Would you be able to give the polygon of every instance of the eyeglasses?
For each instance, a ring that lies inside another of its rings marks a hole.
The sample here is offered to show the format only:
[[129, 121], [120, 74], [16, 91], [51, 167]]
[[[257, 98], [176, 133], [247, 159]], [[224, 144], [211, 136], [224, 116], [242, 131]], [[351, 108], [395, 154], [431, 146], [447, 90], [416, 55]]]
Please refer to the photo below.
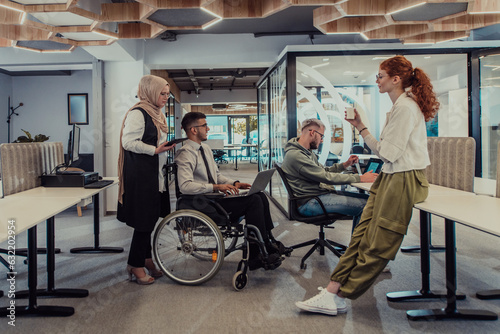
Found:
[[324, 134], [321, 133], [316, 130], [311, 129], [309, 130], [319, 134], [322, 140], [324, 138]]
[[382, 74], [377, 74], [376, 76], [375, 74], [376, 80], [380, 80], [384, 77], [386, 77], [381, 75]]
[[196, 127], [194, 128], [200, 127], [204, 127], [206, 129], [208, 127], [208, 123], [205, 123], [205, 124], [193, 126], [190, 128]]

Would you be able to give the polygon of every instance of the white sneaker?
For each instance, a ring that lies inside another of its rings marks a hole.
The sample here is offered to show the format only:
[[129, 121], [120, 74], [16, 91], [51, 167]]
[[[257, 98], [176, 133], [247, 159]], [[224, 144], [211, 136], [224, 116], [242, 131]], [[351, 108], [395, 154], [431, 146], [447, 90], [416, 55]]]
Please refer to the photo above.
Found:
[[337, 314], [340, 314], [347, 313], [347, 307], [345, 299], [346, 298], [342, 298], [337, 295], [334, 295], [334, 300], [336, 304], [337, 308]]
[[[318, 290], [322, 291], [315, 296], [309, 299], [304, 301], [300, 301], [295, 303], [297, 307], [305, 311], [321, 313], [329, 315], [337, 315], [338, 311], [337, 309], [337, 305], [335, 301], [335, 295], [327, 291], [326, 288], [319, 287]], [[345, 301], [344, 303], [344, 313], [345, 311]]]

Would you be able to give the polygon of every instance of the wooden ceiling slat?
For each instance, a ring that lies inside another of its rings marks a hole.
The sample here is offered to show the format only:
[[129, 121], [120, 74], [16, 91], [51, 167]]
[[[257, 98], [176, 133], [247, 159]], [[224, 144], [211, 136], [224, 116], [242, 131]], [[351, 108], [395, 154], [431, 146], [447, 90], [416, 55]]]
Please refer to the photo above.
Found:
[[5, 8], [4, 7], [0, 7], [0, 24], [18, 24], [22, 21], [23, 13]]

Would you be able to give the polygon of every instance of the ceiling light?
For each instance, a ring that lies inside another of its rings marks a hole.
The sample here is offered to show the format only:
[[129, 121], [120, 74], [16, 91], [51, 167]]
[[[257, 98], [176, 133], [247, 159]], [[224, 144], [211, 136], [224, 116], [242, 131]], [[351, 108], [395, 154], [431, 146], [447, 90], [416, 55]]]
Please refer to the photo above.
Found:
[[470, 36], [465, 35], [464, 36], [460, 36], [458, 37], [452, 38], [445, 40], [441, 41], [437, 41], [435, 42], [436, 44], [441, 43], [447, 42], [455, 40], [464, 38], [468, 38]]
[[424, 56], [424, 59], [431, 59], [431, 56]]
[[23, 13], [25, 13], [25, 11], [23, 11], [23, 10], [12, 7], [9, 6], [4, 4], [0, 4], [0, 7], [2, 7], [12, 10], [17, 11]]
[[35, 49], [30, 48], [16, 45], [15, 45], [12, 47], [25, 50], [38, 53], [41, 53], [41, 50]]
[[383, 60], [391, 58], [393, 56], [375, 56], [377, 57], [373, 57], [372, 60]]
[[328, 60], [329, 62], [329, 58], [323, 58], [323, 61], [327, 62]]
[[485, 78], [484, 80], [496, 80], [500, 79], [500, 77], [493, 77], [489, 78]]
[[200, 7], [200, 9], [220, 19], [221, 21], [222, 19], [222, 17], [205, 8], [204, 7]]
[[423, 5], [427, 3], [426, 1], [413, 5], [394, 11], [387, 14], [389, 15], [392, 15], [399, 12], [407, 10], [413, 8]]
[[302, 76], [306, 78], [310, 77], [306, 74], [304, 73], [303, 73], [301, 73]]
[[316, 68], [327, 66], [331, 63], [327, 62], [325, 63], [324, 63], [319, 64], [315, 65], [310, 66], [315, 69]]
[[474, 12], [469, 12], [469, 14], [500, 14], [500, 10], [496, 11], [490, 11]]
[[94, 31], [96, 30], [92, 31], [93, 33], [97, 34], [113, 39], [119, 39], [118, 37], [105, 33], [98, 31]]
[[218, 18], [207, 25], [202, 27], [203, 31], [204, 30], [208, 28], [221, 21], [222, 21], [222, 18]]

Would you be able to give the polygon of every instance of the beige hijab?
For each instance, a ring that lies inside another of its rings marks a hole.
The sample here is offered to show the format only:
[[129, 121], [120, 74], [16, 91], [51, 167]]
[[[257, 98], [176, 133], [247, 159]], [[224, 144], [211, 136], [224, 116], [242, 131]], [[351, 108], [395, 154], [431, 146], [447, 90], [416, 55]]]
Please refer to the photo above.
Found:
[[158, 146], [161, 135], [161, 131], [167, 133], [168, 130], [166, 118], [162, 113], [160, 107], [156, 105], [161, 92], [168, 83], [165, 79], [152, 75], [145, 75], [140, 79], [138, 90], [138, 96], [140, 101], [130, 108], [127, 112], [123, 120], [120, 132], [120, 149], [118, 163], [119, 192], [118, 197], [118, 201], [123, 204], [123, 195], [124, 191], [123, 178], [124, 150], [122, 142], [123, 129], [125, 125], [125, 121], [130, 111], [139, 108], [144, 109], [152, 119], [157, 130]]

